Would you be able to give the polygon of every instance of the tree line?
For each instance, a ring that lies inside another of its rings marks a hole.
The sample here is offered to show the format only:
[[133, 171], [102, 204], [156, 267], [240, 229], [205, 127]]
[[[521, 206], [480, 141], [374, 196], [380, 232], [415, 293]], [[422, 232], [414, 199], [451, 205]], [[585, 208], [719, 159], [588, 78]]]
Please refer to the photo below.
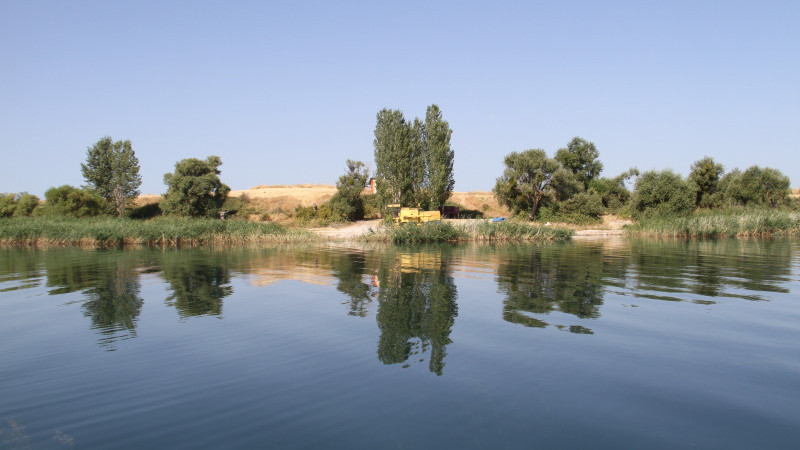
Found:
[[[544, 150], [534, 149], [511, 153], [504, 158], [505, 170], [496, 181], [493, 191], [499, 203], [509, 208], [514, 214], [524, 215], [530, 220], [547, 219], [580, 221], [586, 219], [595, 219], [605, 213], [617, 213], [639, 219], [647, 216], [688, 214], [697, 209], [750, 206], [774, 208], [791, 205], [789, 178], [776, 169], [752, 166], [743, 171], [738, 169], [725, 173], [723, 166], [707, 156], [693, 163], [687, 178], [668, 170], [653, 170], [642, 173], [635, 167], [613, 178], [599, 177], [603, 167], [595, 144], [576, 136], [566, 147], [558, 150], [551, 159]], [[626, 186], [626, 181], [636, 178], [632, 192]]]

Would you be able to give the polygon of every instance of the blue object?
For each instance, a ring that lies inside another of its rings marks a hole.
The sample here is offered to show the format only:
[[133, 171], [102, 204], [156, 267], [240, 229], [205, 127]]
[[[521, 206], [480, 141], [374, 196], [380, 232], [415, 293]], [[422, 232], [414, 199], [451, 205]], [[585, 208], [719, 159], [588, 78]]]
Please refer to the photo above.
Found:
[[506, 220], [506, 218], [504, 217], [495, 217], [497, 218], [493, 218], [492, 221], [493, 223], [502, 222]]

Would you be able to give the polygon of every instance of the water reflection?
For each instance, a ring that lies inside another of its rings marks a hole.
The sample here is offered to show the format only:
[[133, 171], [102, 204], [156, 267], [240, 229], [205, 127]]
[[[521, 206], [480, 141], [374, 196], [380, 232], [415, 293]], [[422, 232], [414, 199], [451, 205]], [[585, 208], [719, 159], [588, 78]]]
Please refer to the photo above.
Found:
[[181, 318], [206, 315], [218, 316], [222, 314], [223, 299], [233, 293], [233, 288], [229, 285], [231, 276], [231, 261], [226, 253], [202, 251], [198, 252], [181, 252], [166, 253], [161, 260], [162, 276], [169, 285], [171, 293], [166, 300], [167, 304], [174, 307]]
[[445, 365], [446, 346], [452, 342], [449, 337], [458, 312], [456, 286], [452, 276], [451, 259], [445, 246], [437, 251], [411, 252], [400, 252], [392, 258], [383, 258], [377, 275], [379, 281], [377, 322], [381, 333], [378, 345], [378, 359], [385, 364], [407, 363], [411, 358], [415, 362], [424, 362], [427, 353], [429, 371], [441, 376]]
[[[373, 314], [378, 326], [377, 357], [382, 363], [406, 365], [426, 363], [431, 373], [442, 374], [455, 320], [458, 315], [458, 277], [479, 278], [496, 284], [499, 295], [496, 308], [506, 322], [533, 328], [554, 328], [580, 334], [596, 334], [604, 303], [611, 294], [641, 302], [653, 300], [684, 301], [709, 306], [726, 299], [766, 301], [772, 294], [789, 292], [787, 284], [792, 278], [793, 242], [778, 240], [660, 241], [652, 240], [608, 240], [547, 245], [338, 248], [190, 250], [160, 252], [151, 250], [89, 251], [74, 249], [32, 250], [0, 249], [0, 294], [11, 295], [25, 290], [43, 288], [52, 296], [68, 295], [66, 302], [80, 304], [83, 315], [91, 321], [91, 329], [99, 334], [98, 344], [113, 350], [117, 341], [135, 337], [140, 314], [148, 301], [173, 307], [182, 321], [197, 316], [222, 316], [224, 300], [233, 296], [237, 276], [260, 289], [269, 289], [276, 281], [295, 280], [335, 288], [348, 316], [366, 318]], [[168, 294], [158, 298], [143, 297], [141, 279], [143, 272], [163, 280]]]
[[[600, 317], [599, 308], [603, 301], [603, 272], [604, 260], [601, 246], [582, 245], [565, 247], [555, 246], [521, 247], [509, 249], [506, 257], [501, 260], [497, 267], [498, 290], [506, 296], [503, 305], [503, 317], [506, 321], [530, 327], [544, 328], [549, 325], [542, 317], [554, 311], [559, 311], [583, 319]], [[591, 334], [592, 330], [580, 324], [561, 324], [557, 326], [575, 333]]]

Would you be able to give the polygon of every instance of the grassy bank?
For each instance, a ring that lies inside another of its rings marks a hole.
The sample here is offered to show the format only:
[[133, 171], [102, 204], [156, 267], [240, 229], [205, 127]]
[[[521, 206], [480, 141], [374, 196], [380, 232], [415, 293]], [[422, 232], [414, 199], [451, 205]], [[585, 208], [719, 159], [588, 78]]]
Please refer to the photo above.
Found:
[[511, 242], [534, 241], [556, 241], [569, 239], [574, 231], [561, 228], [543, 227], [517, 222], [507, 222], [493, 223], [487, 220], [462, 224], [454, 224], [450, 222], [433, 222], [417, 225], [409, 224], [397, 227], [391, 226], [386, 226], [364, 236], [364, 239], [370, 242], [390, 242], [398, 244], [415, 243], [456, 242]]
[[111, 218], [77, 219], [60, 218], [26, 218], [0, 219], [0, 244], [11, 245], [42, 246], [61, 246], [74, 245], [98, 247], [114, 247], [128, 245], [157, 246], [245, 245], [290, 242], [311, 242], [320, 238], [305, 230], [288, 229], [274, 223], [263, 223], [240, 220], [186, 219], [162, 217], [144, 221], [138, 220]]
[[637, 236], [672, 237], [734, 237], [763, 236], [800, 234], [800, 212], [776, 210], [726, 210], [722, 211], [702, 211], [686, 217], [656, 217], [644, 219], [625, 228], [632, 235]]

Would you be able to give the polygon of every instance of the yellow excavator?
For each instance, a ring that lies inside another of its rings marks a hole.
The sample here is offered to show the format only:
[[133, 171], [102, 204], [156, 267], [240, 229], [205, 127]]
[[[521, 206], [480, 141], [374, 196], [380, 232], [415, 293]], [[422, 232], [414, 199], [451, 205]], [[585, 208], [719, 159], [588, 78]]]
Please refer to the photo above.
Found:
[[391, 204], [386, 207], [392, 215], [393, 220], [395, 224], [408, 223], [414, 223], [418, 224], [428, 222], [441, 221], [441, 214], [439, 210], [431, 211], [424, 211], [419, 208], [401, 207], [401, 204]]

